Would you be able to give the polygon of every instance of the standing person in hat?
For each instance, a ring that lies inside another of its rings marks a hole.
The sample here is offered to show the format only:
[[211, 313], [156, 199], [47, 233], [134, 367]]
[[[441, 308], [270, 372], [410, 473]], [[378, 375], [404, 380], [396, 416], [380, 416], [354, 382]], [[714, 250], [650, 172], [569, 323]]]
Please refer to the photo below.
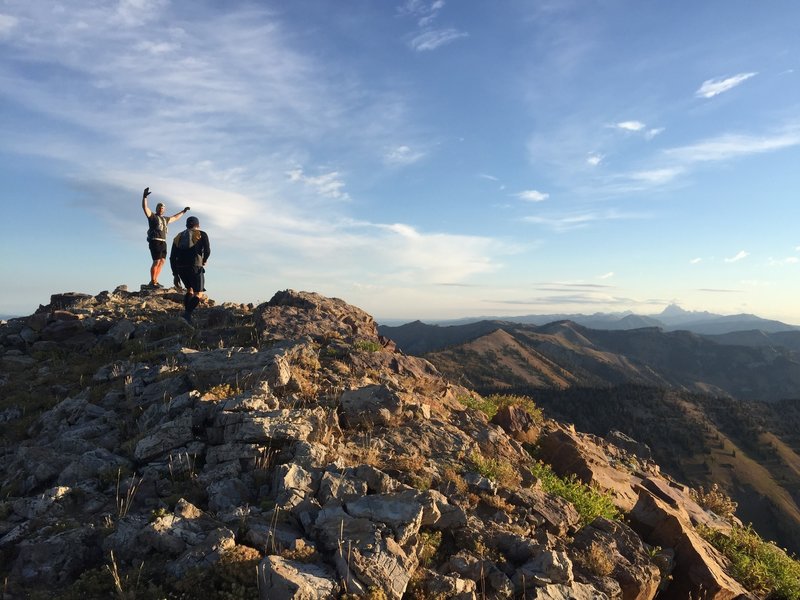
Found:
[[184, 297], [184, 319], [191, 324], [192, 313], [203, 297], [204, 288], [204, 267], [211, 253], [209, 239], [206, 233], [199, 229], [199, 221], [197, 217], [192, 216], [186, 219], [186, 229], [174, 238], [170, 253], [170, 263], [176, 285], [181, 280], [186, 289], [186, 293]]
[[149, 227], [147, 234], [147, 238], [153, 262], [150, 269], [150, 286], [156, 288], [163, 288], [158, 282], [159, 277], [167, 256], [167, 227], [169, 223], [173, 222], [189, 211], [189, 207], [184, 208], [181, 212], [169, 217], [164, 216], [165, 208], [164, 203], [158, 203], [154, 212], [148, 207], [147, 198], [151, 194], [149, 187], [144, 189], [142, 200], [142, 208], [148, 220]]

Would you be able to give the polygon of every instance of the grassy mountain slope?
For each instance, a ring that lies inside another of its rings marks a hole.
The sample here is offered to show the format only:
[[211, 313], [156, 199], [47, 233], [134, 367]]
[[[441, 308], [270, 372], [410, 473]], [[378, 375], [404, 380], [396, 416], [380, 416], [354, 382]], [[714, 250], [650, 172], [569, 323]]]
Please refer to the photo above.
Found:
[[708, 488], [714, 481], [724, 487], [740, 505], [739, 515], [797, 553], [800, 547], [800, 400], [779, 401], [780, 397], [800, 397], [800, 369], [795, 354], [784, 348], [718, 344], [686, 331], [666, 333], [652, 328], [629, 331], [597, 331], [566, 321], [536, 327], [502, 323], [501, 328], [465, 343], [428, 353], [426, 357], [446, 375], [483, 393], [499, 391], [530, 394], [551, 416], [574, 422], [578, 429], [604, 435], [615, 428], [651, 446], [655, 460], [678, 479]]
[[[666, 332], [657, 328], [612, 331], [590, 329], [569, 321], [561, 321], [539, 326], [496, 321], [486, 321], [466, 326], [441, 327], [427, 326], [419, 322], [398, 328], [382, 328], [382, 333], [392, 338], [402, 350], [410, 354], [430, 354], [445, 362], [452, 361], [463, 365], [471, 384], [491, 387], [492, 368], [485, 365], [504, 355], [502, 365], [511, 371], [513, 377], [503, 381], [512, 386], [534, 378], [548, 379], [547, 370], [540, 372], [524, 358], [526, 352], [533, 352], [572, 375], [572, 385], [614, 385], [627, 382], [659, 386], [664, 385], [693, 392], [727, 395], [741, 399], [771, 401], [800, 397], [800, 353], [778, 344], [720, 344], [703, 336], [685, 331]], [[514, 341], [497, 337], [476, 341], [497, 329], [505, 331]], [[468, 357], [458, 354], [468, 348]]]

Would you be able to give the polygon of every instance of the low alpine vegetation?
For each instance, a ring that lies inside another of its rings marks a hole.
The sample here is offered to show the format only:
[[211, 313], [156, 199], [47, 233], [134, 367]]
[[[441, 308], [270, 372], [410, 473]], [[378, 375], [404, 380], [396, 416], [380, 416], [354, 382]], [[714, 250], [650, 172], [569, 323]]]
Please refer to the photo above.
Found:
[[517, 406], [525, 410], [533, 419], [537, 423], [543, 422], [543, 414], [541, 409], [537, 407], [530, 397], [520, 395], [492, 394], [484, 398], [476, 395], [467, 395], [459, 396], [458, 400], [467, 407], [483, 412], [490, 420], [503, 408], [511, 406]]
[[596, 517], [600, 516], [610, 519], [620, 519], [620, 514], [609, 494], [600, 492], [581, 482], [572, 474], [566, 477], [561, 477], [555, 474], [550, 466], [540, 461], [536, 461], [531, 469], [533, 475], [541, 481], [544, 490], [561, 497], [572, 503], [580, 515], [581, 525], [585, 525], [593, 521]]
[[708, 491], [704, 490], [703, 486], [700, 486], [698, 490], [691, 490], [691, 496], [702, 508], [710, 510], [721, 517], [730, 521], [734, 515], [738, 505], [714, 482]]
[[476, 452], [471, 455], [471, 460], [477, 472], [488, 479], [495, 481], [501, 485], [512, 488], [518, 486], [520, 481], [519, 477], [512, 466], [508, 463], [492, 458], [485, 458], [480, 453]]
[[800, 562], [772, 543], [763, 540], [750, 526], [744, 527], [734, 525], [729, 533], [702, 526], [698, 528], [699, 533], [731, 561], [731, 575], [749, 590], [762, 596], [777, 600], [800, 600]]

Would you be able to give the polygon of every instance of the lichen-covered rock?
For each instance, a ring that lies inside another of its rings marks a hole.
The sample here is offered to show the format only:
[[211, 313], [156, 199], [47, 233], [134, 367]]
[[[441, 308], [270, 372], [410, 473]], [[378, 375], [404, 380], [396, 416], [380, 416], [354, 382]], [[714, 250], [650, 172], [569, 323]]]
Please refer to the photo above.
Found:
[[279, 556], [272, 555], [264, 558], [259, 565], [258, 573], [260, 594], [261, 600], [333, 600], [338, 597], [339, 588], [334, 574], [325, 565], [309, 564], [287, 560]]
[[360, 388], [343, 392], [340, 398], [340, 407], [345, 424], [350, 427], [357, 427], [363, 425], [389, 425], [400, 413], [403, 407], [402, 401], [396, 393], [384, 386], [376, 385], [370, 385]]

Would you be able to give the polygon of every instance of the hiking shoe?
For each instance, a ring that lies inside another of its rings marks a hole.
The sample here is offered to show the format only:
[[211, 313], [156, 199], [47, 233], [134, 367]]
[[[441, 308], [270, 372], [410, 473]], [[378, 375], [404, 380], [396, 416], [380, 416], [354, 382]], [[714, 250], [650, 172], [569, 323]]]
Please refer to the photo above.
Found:
[[180, 277], [176, 275], [173, 280], [173, 284], [175, 288], [179, 290], [183, 290], [182, 281], [181, 283]]
[[162, 285], [156, 282], [151, 281], [149, 285], [151, 288], [156, 289], [162, 289], [163, 287]]

